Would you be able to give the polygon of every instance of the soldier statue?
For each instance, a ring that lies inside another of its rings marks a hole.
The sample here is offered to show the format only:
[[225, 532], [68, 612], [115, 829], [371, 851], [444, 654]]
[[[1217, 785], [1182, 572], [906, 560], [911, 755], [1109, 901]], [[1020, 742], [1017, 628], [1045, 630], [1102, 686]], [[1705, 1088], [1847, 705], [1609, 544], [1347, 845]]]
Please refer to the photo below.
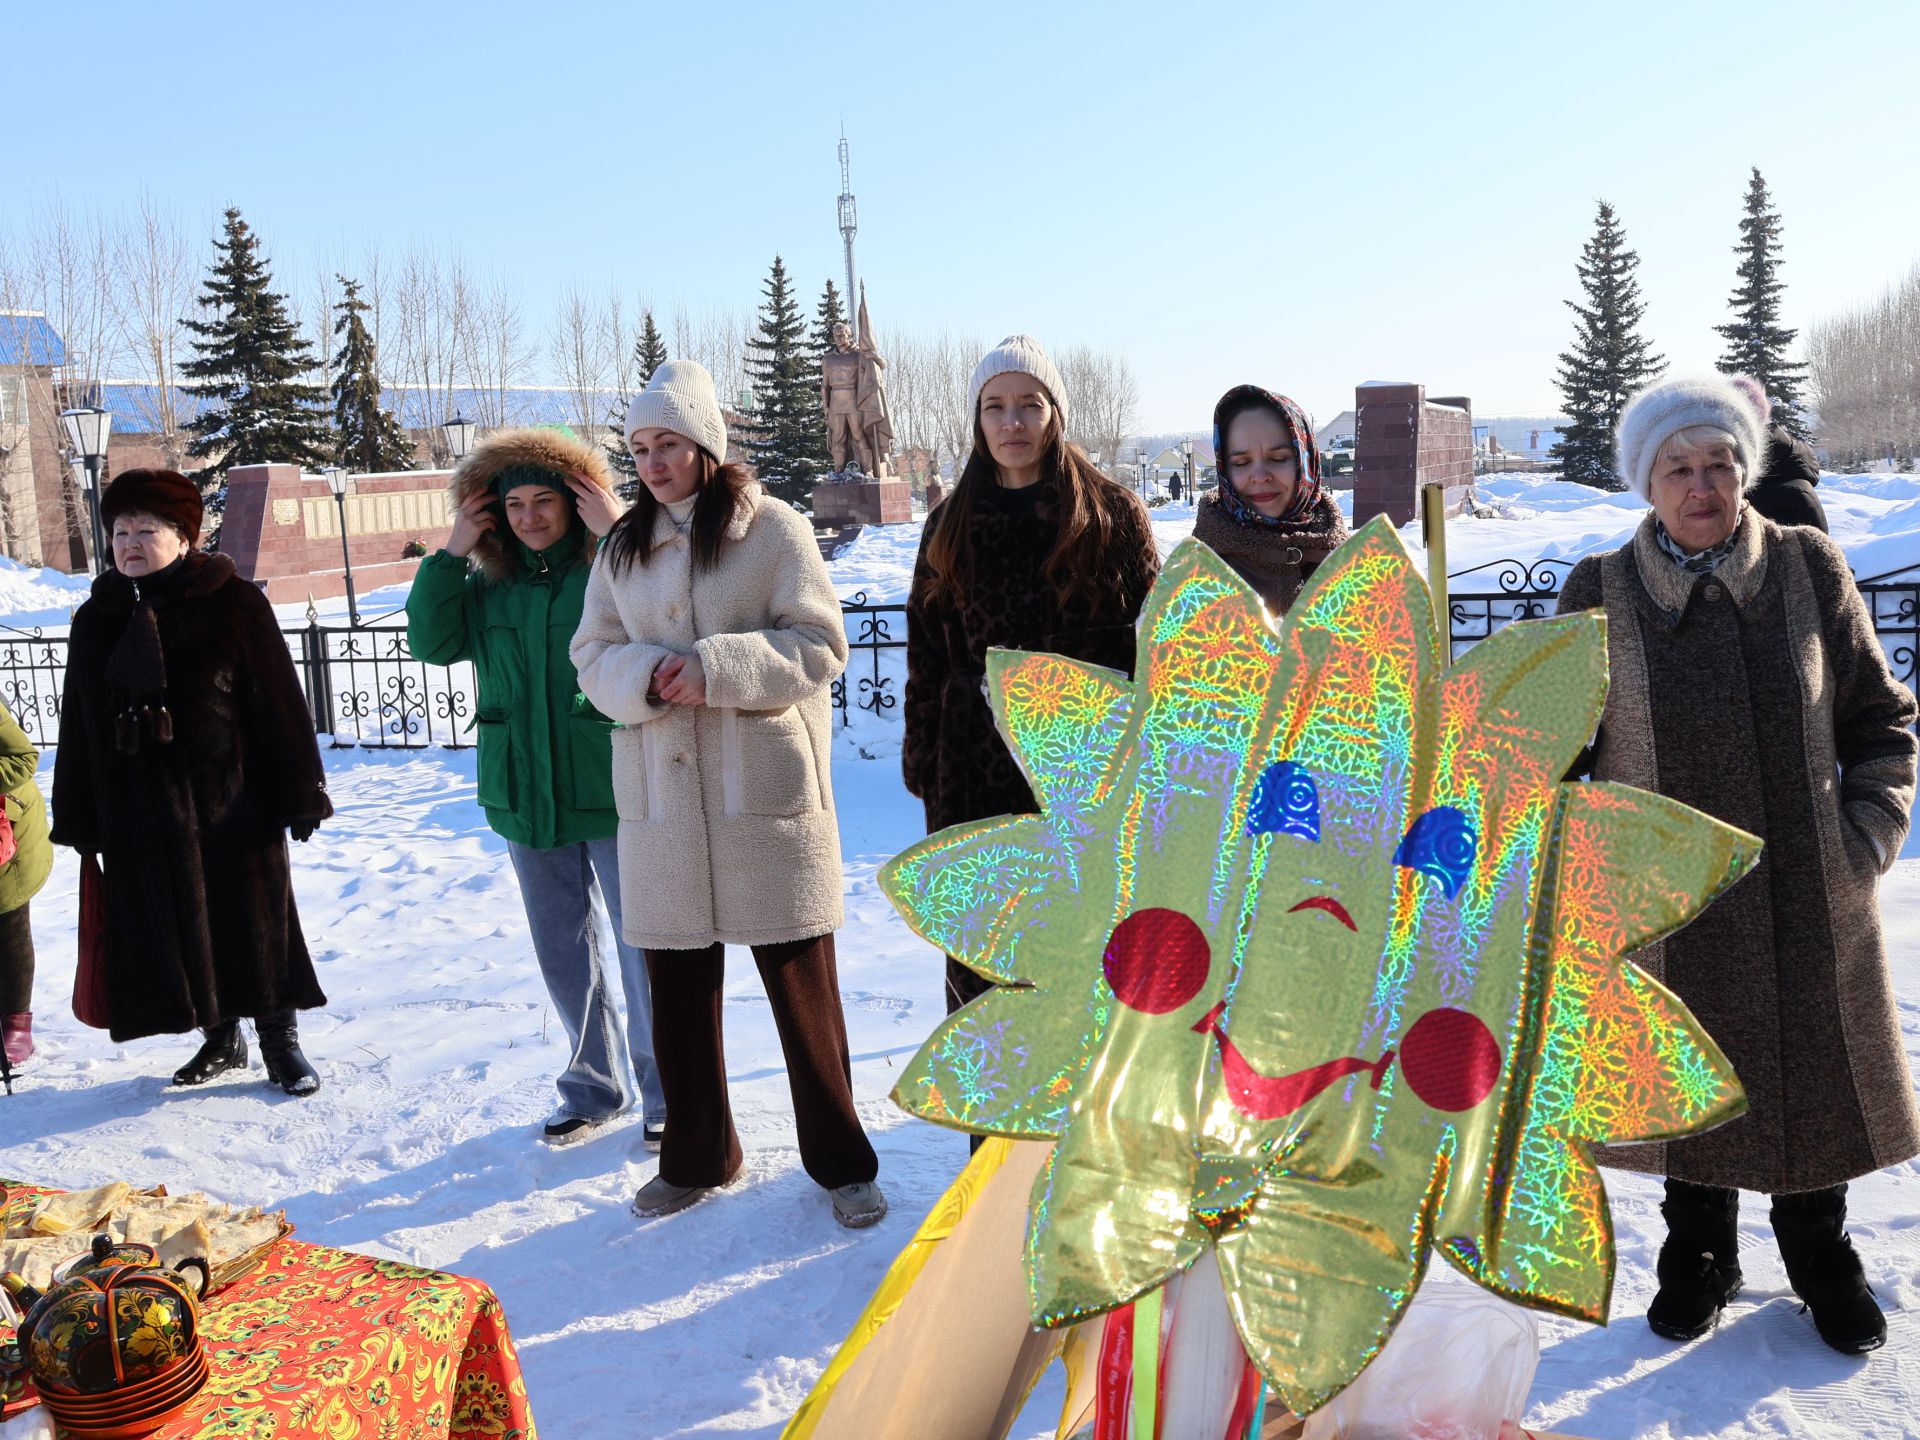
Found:
[[894, 438], [883, 380], [885, 363], [872, 344], [863, 292], [860, 307], [861, 336], [857, 345], [852, 328], [842, 321], [832, 328], [833, 348], [822, 357], [822, 404], [825, 414], [829, 454], [835, 481], [846, 480], [850, 460], [868, 480], [887, 476]]

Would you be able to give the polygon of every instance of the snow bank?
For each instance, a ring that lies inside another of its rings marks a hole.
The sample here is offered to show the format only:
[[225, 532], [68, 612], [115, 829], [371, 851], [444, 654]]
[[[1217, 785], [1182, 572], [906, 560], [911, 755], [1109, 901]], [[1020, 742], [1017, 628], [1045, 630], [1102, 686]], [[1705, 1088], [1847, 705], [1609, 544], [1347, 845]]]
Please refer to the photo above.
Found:
[[71, 611], [87, 598], [91, 582], [89, 577], [68, 575], [56, 570], [27, 567], [5, 557], [0, 557], [0, 623], [21, 629], [67, 625]]

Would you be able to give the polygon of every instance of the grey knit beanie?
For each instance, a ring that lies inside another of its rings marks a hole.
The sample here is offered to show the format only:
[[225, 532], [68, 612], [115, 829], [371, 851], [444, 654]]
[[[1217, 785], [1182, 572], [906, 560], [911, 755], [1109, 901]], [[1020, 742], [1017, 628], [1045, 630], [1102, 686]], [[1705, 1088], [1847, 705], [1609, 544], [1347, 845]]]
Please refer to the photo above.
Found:
[[728, 442], [727, 431], [712, 377], [702, 365], [689, 360], [669, 360], [657, 367], [646, 388], [632, 399], [624, 422], [626, 435], [642, 429], [663, 428], [681, 434], [708, 451], [719, 463], [726, 463]]
[[1650, 500], [1650, 481], [1657, 453], [1664, 442], [1676, 432], [1694, 425], [1712, 425], [1733, 436], [1745, 483], [1755, 480], [1761, 472], [1766, 454], [1768, 407], [1763, 387], [1749, 377], [1713, 375], [1664, 379], [1633, 395], [1622, 413], [1616, 431], [1616, 461], [1619, 475], [1642, 500]]
[[980, 393], [987, 382], [1003, 373], [1022, 373], [1031, 375], [1045, 388], [1058, 412], [1063, 431], [1068, 420], [1068, 398], [1061, 376], [1039, 341], [1029, 336], [1016, 334], [1005, 338], [979, 361], [970, 380], [969, 414], [977, 418]]

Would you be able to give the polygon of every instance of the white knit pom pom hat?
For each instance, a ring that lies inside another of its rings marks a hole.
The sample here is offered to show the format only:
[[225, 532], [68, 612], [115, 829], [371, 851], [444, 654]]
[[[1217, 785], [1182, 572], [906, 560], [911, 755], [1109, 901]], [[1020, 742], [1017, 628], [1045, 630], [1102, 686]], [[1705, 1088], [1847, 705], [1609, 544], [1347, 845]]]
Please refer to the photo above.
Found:
[[689, 360], [669, 360], [657, 367], [646, 388], [630, 401], [625, 420], [625, 433], [630, 435], [636, 430], [662, 428], [681, 434], [707, 450], [717, 462], [726, 463], [728, 443], [727, 431], [712, 377], [702, 365]]
[[1696, 425], [1710, 425], [1733, 435], [1745, 482], [1751, 483], [1762, 471], [1767, 451], [1767, 424], [1770, 407], [1762, 386], [1747, 376], [1710, 375], [1664, 379], [1635, 394], [1623, 410], [1616, 431], [1616, 462], [1620, 476], [1641, 499], [1650, 501], [1650, 479], [1660, 445], [1678, 431]]
[[969, 414], [977, 419], [980, 394], [986, 383], [996, 376], [1005, 373], [1022, 373], [1032, 375], [1048, 392], [1058, 413], [1063, 431], [1068, 419], [1068, 399], [1061, 376], [1039, 341], [1025, 334], [1015, 334], [1005, 338], [979, 361], [970, 379]]

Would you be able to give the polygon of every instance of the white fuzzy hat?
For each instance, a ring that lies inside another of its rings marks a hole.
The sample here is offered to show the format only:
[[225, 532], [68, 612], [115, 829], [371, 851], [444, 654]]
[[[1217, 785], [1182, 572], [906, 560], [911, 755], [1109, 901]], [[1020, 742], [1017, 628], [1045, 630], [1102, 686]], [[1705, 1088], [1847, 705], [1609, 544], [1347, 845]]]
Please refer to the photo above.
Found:
[[1068, 416], [1068, 399], [1061, 376], [1039, 341], [1027, 335], [1015, 334], [1005, 338], [979, 361], [971, 377], [969, 389], [969, 414], [977, 417], [980, 394], [986, 383], [996, 376], [1005, 373], [1027, 373], [1039, 381], [1051, 397], [1064, 430]]
[[681, 434], [708, 451], [718, 462], [726, 463], [728, 443], [727, 431], [712, 377], [702, 365], [689, 360], [669, 360], [657, 367], [646, 388], [631, 400], [625, 419], [626, 435], [642, 429], [663, 428]]
[[1745, 480], [1750, 482], [1759, 475], [1766, 455], [1769, 406], [1763, 387], [1747, 376], [1709, 375], [1663, 379], [1634, 395], [1623, 410], [1616, 431], [1616, 462], [1620, 476], [1641, 499], [1650, 501], [1650, 479], [1660, 445], [1678, 431], [1696, 425], [1712, 425], [1733, 436]]

